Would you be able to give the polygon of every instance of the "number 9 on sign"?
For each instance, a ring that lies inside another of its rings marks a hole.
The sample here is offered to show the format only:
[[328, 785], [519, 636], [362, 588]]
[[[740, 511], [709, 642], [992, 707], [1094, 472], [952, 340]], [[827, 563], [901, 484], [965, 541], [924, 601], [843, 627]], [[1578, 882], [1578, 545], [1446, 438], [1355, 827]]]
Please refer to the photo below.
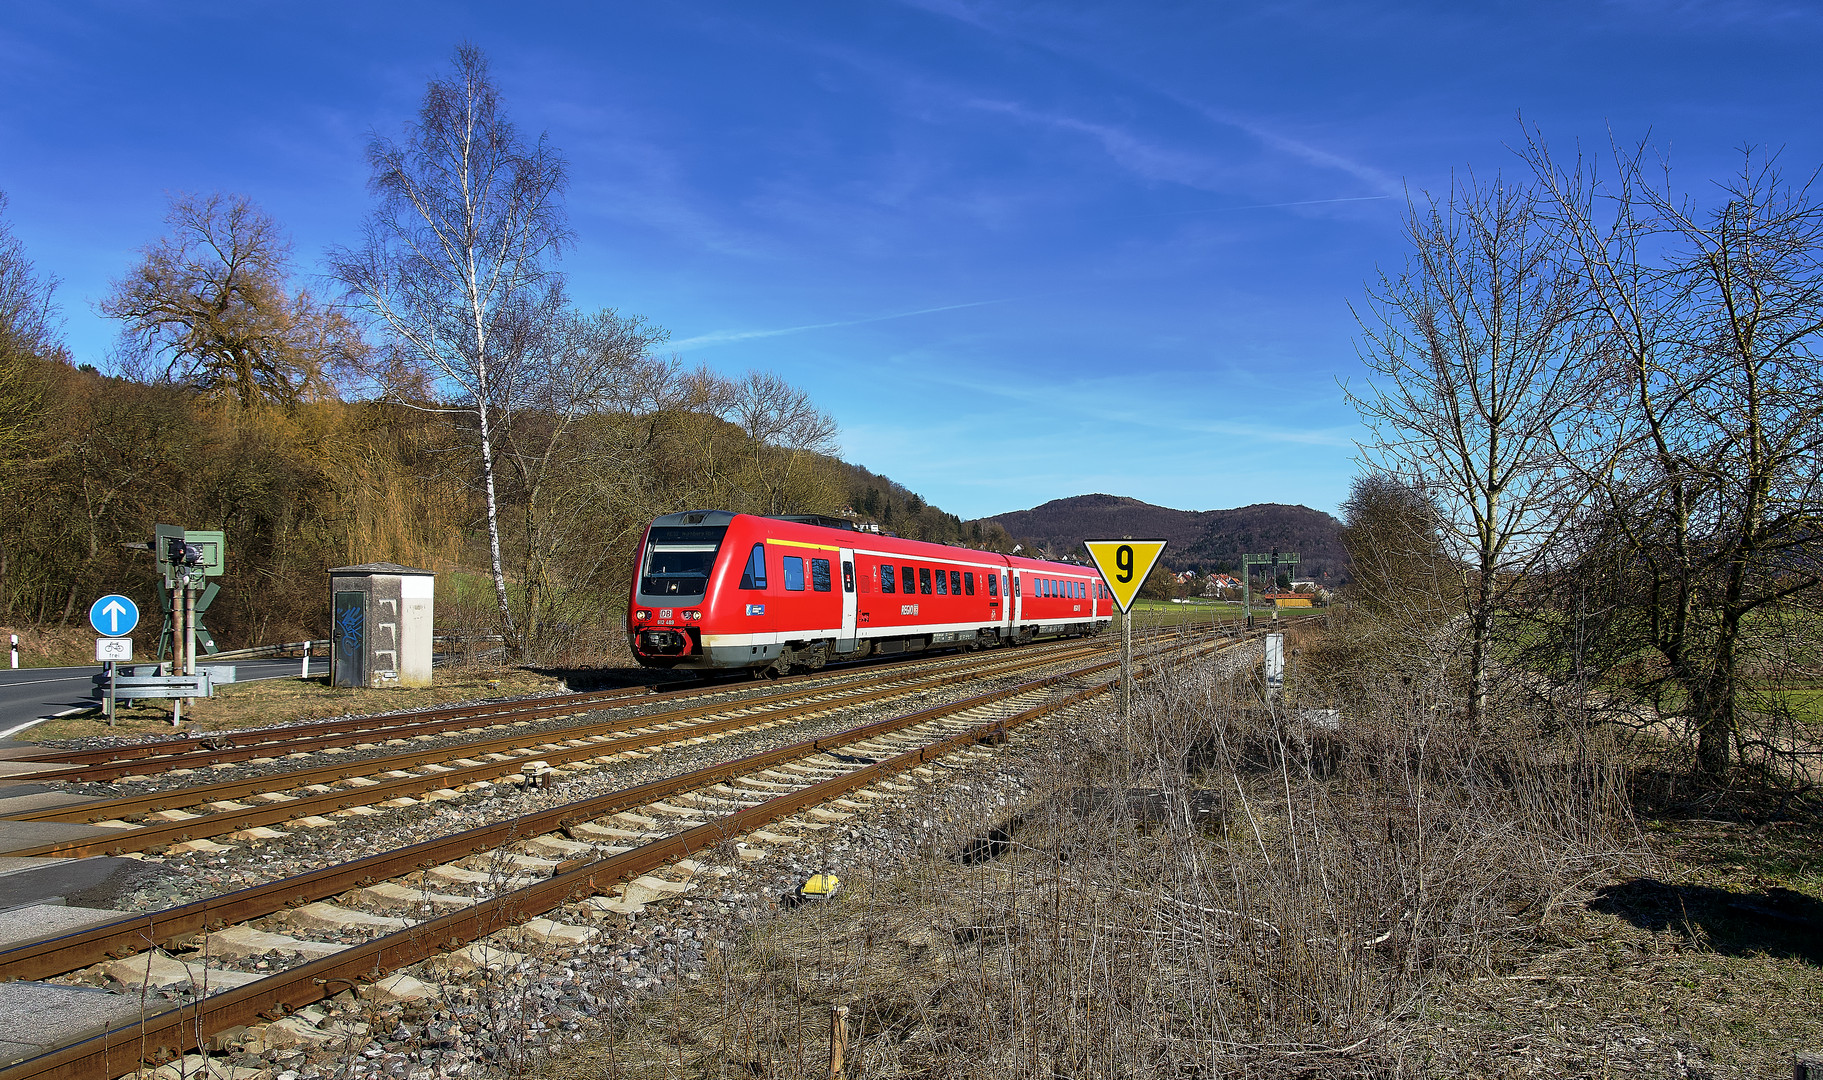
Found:
[[1167, 544], [1164, 539], [1140, 539], [1122, 538], [1110, 540], [1085, 540], [1084, 544], [1101, 575], [1116, 606], [1124, 613], [1130, 608], [1139, 590]]

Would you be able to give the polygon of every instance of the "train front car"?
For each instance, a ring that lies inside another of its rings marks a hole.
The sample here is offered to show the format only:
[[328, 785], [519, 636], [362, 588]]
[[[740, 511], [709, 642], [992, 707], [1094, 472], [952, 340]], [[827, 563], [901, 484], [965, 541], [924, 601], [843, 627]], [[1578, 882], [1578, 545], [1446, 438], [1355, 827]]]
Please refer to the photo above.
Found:
[[645, 666], [658, 668], [714, 666], [704, 663], [703, 627], [711, 608], [710, 585], [728, 530], [736, 515], [720, 511], [695, 511], [664, 516], [654, 521], [643, 538], [634, 575], [628, 615], [629, 645], [637, 661]]

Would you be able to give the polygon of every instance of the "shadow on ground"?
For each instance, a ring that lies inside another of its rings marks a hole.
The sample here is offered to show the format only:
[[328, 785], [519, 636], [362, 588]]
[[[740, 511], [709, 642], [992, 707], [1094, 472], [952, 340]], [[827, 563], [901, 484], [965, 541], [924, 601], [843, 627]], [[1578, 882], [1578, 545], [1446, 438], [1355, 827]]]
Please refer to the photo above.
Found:
[[1750, 893], [1699, 885], [1670, 885], [1651, 878], [1641, 878], [1599, 889], [1589, 907], [1654, 932], [1673, 930], [1720, 953], [1739, 956], [1761, 954], [1823, 966], [1823, 901], [1797, 891], [1774, 887]]

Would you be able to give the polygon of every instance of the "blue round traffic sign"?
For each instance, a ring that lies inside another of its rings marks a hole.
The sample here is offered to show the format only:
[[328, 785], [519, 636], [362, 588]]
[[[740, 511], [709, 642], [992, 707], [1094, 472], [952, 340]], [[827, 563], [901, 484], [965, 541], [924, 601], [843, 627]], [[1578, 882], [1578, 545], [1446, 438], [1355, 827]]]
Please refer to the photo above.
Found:
[[122, 595], [111, 594], [96, 600], [89, 610], [89, 621], [98, 634], [111, 637], [120, 637], [131, 633], [139, 621], [139, 610], [132, 600]]

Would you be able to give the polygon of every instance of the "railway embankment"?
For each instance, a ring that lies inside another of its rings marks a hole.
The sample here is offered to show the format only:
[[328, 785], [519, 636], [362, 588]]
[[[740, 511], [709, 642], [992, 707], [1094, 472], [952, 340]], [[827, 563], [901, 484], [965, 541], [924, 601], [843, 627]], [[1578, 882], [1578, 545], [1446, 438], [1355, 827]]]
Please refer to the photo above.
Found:
[[1019, 745], [1019, 767], [997, 785], [933, 796], [867, 845], [844, 852], [845, 896], [755, 922], [746, 934], [707, 952], [698, 977], [663, 987], [542, 1068], [551, 1077], [824, 1076], [838, 1026], [852, 1077], [1213, 1075], [1790, 1076], [1793, 1055], [1823, 1047], [1823, 881], [1814, 858], [1823, 828], [1789, 809], [1662, 804], [1644, 789], [1653, 765], [1608, 732], [1543, 724], [1472, 731], [1450, 716], [1447, 699], [1395, 676], [1351, 701], [1319, 700], [1310, 666], [1336, 654], [1309, 639], [1294, 646], [1290, 708], [1214, 664], [1180, 666], [1141, 696], [1131, 725], [1096, 706], [1060, 718]]

